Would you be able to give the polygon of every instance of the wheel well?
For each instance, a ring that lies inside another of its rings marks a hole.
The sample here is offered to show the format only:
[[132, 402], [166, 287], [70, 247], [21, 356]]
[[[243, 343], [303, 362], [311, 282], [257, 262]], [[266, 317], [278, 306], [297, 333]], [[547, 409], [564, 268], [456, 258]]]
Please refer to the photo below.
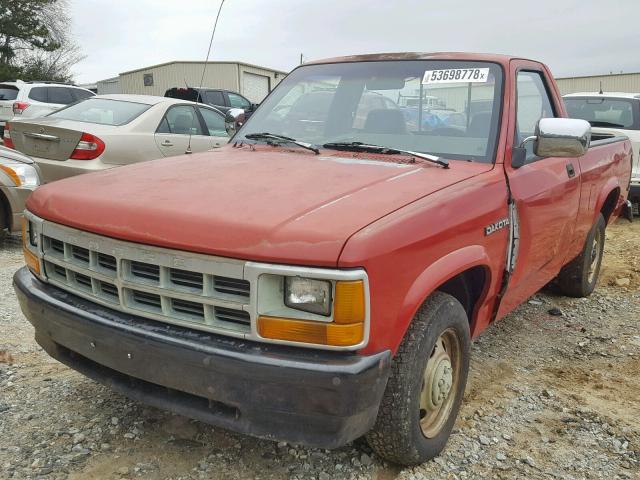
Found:
[[487, 277], [486, 269], [481, 266], [476, 266], [458, 274], [441, 285], [437, 290], [451, 295], [461, 303], [465, 310], [470, 323], [472, 322], [474, 310], [485, 288]]
[[604, 218], [607, 224], [611, 216], [615, 208], [618, 197], [621, 189], [617, 188], [612, 190], [609, 194], [605, 200], [601, 209], [601, 212]]

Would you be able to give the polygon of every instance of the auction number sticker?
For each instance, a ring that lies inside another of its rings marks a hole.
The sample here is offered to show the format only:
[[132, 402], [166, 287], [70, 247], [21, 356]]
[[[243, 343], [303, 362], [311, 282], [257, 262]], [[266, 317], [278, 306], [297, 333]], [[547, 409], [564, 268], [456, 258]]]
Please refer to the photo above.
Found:
[[462, 68], [460, 69], [454, 69], [432, 70], [425, 72], [422, 82], [424, 84], [457, 83], [463, 82], [468, 83], [484, 83], [488, 82], [489, 76], [489, 68]]

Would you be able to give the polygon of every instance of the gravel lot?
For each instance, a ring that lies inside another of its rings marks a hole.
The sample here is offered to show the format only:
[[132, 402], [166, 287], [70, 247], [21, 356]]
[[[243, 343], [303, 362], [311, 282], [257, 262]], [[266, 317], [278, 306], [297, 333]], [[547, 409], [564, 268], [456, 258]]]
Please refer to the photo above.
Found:
[[[206, 479], [403, 479], [521, 478], [536, 479], [640, 479], [640, 223], [619, 222], [608, 229], [605, 265], [599, 288], [588, 300], [563, 298], [546, 291], [536, 295], [507, 318], [490, 327], [474, 344], [470, 380], [458, 422], [445, 452], [433, 462], [403, 470], [378, 459], [362, 440], [335, 451], [316, 450], [252, 439], [137, 404], [98, 385], [50, 359], [34, 342], [32, 328], [21, 314], [11, 286], [11, 274], [22, 265], [19, 238], [8, 239], [0, 250], [0, 478], [35, 478], [58, 479]], [[554, 315], [548, 313], [554, 306], [561, 310]]]

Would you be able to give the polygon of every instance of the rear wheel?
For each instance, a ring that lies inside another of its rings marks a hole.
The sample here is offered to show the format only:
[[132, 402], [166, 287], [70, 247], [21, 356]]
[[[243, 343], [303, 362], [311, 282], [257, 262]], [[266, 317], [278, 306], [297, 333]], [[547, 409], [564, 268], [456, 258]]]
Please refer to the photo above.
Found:
[[557, 284], [563, 294], [573, 297], [585, 297], [590, 295], [595, 288], [600, 272], [604, 249], [606, 221], [600, 213], [586, 240], [582, 253], [563, 268], [557, 278]]
[[393, 361], [391, 373], [374, 428], [367, 435], [367, 441], [377, 454], [389, 461], [405, 465], [419, 464], [431, 459], [439, 454], [446, 444], [459, 410], [466, 383], [469, 366], [470, 335], [467, 316], [461, 304], [453, 296], [437, 291], [425, 302], [416, 315]]

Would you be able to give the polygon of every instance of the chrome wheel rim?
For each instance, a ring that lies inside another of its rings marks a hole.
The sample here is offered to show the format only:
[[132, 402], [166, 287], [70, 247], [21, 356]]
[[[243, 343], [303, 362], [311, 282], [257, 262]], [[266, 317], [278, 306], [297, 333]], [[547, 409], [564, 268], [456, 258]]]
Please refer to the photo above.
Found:
[[591, 248], [590, 257], [590, 263], [588, 273], [588, 279], [589, 283], [593, 283], [595, 279], [598, 268], [600, 262], [602, 237], [603, 235], [602, 231], [598, 229], [595, 233]]
[[461, 359], [461, 352], [460, 343], [454, 330], [450, 328], [446, 330], [438, 337], [424, 371], [420, 399], [420, 425], [423, 435], [428, 438], [433, 438], [438, 435], [447, 421], [455, 403], [458, 388]]

